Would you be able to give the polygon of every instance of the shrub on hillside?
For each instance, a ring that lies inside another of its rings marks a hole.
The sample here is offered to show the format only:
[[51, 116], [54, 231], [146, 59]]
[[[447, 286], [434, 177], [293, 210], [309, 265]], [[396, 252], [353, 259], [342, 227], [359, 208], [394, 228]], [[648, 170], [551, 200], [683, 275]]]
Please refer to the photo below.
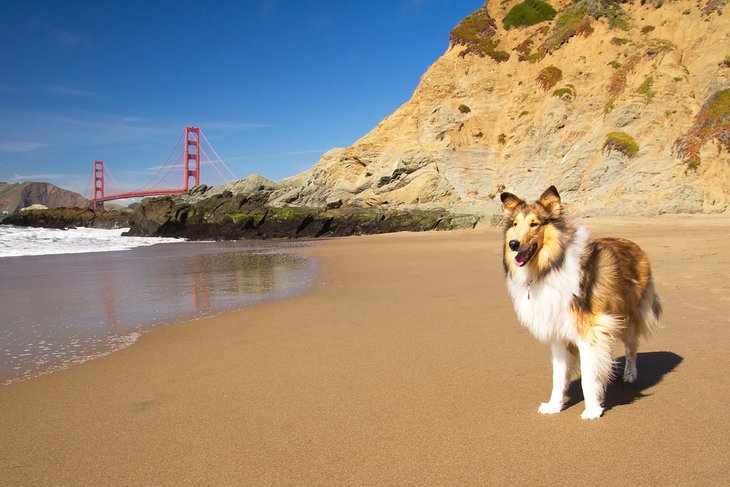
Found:
[[608, 113], [613, 109], [615, 100], [623, 93], [626, 88], [628, 74], [632, 72], [641, 60], [641, 55], [636, 53], [635, 53], [626, 60], [624, 64], [614, 70], [611, 75], [608, 90], [609, 98], [604, 108], [604, 113]]
[[645, 54], [650, 60], [660, 55], [675, 49], [675, 46], [670, 42], [666, 40], [659, 39], [655, 39], [648, 42], [645, 50]]
[[564, 87], [554, 90], [552, 94], [557, 97], [564, 101], [569, 102], [575, 99], [576, 95], [576, 91], [574, 86], [571, 84], [569, 84]]
[[646, 102], [649, 103], [652, 99], [655, 96], [656, 92], [652, 90], [654, 80], [652, 76], [647, 76], [644, 81], [639, 87], [636, 91], [637, 94], [645, 97]]
[[550, 31], [550, 27], [547, 24], [534, 30], [526, 39], [516, 46], [513, 50], [517, 52], [519, 61], [527, 61], [531, 63], [537, 62], [544, 57], [545, 52], [539, 49], [534, 52], [532, 50], [537, 39], [545, 36]]
[[[716, 12], [718, 15], [722, 15], [722, 11], [723, 7], [727, 4], [727, 0], [708, 0], [705, 5], [701, 12], [703, 16], [709, 16]], [[692, 12], [687, 9], [684, 14], [688, 15]]]
[[700, 152], [703, 145], [711, 140], [715, 140], [720, 146], [730, 151], [730, 88], [716, 92], [707, 99], [697, 116], [690, 132], [676, 140], [674, 146], [680, 156], [688, 165], [688, 169], [696, 169], [701, 163]]
[[525, 0], [511, 8], [503, 20], [504, 27], [508, 30], [513, 27], [521, 27], [534, 25], [554, 18], [556, 14], [556, 10], [549, 4], [541, 0]]
[[562, 71], [558, 68], [551, 65], [541, 70], [536, 79], [541, 88], [547, 91], [555, 86], [562, 78]]
[[610, 42], [613, 45], [619, 46], [624, 45], [632, 41], [629, 40], [631, 39], [620, 37], [613, 37]]
[[636, 141], [631, 136], [624, 132], [615, 131], [607, 134], [603, 147], [604, 150], [612, 151], [615, 150], [630, 158], [635, 156], [639, 152], [639, 147]]
[[450, 38], [451, 45], [462, 45], [467, 48], [460, 54], [463, 56], [470, 54], [475, 54], [481, 57], [488, 56], [500, 63], [510, 58], [508, 52], [497, 50], [498, 41], [493, 40], [496, 30], [496, 24], [493, 18], [488, 14], [486, 4], [465, 18], [451, 31]]
[[551, 52], [558, 48], [570, 38], [577, 35], [586, 36], [590, 35], [593, 31], [591, 24], [593, 20], [606, 19], [610, 27], [628, 30], [629, 26], [629, 16], [621, 7], [620, 2], [613, 0], [575, 0], [562, 10], [556, 19], [552, 32], [541, 48], [546, 52]]

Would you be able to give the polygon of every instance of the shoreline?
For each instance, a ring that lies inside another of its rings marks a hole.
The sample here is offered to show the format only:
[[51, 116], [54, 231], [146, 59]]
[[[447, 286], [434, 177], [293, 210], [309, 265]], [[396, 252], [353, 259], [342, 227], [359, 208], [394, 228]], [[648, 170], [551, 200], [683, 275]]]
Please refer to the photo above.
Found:
[[285, 249], [305, 245], [301, 243], [223, 242], [177, 242], [143, 246], [116, 252], [94, 252], [23, 256], [3, 260], [0, 266], [0, 293], [7, 304], [0, 327], [0, 385], [27, 379], [106, 355], [126, 346], [142, 331], [164, 324], [195, 319], [265, 301], [297, 294], [313, 283], [317, 264], [304, 256], [284, 253]]
[[595, 422], [580, 421], [581, 397], [574, 397], [566, 411], [548, 418], [535, 412], [550, 391], [550, 352], [518, 324], [504, 285], [501, 264], [501, 230], [488, 228], [444, 232], [404, 233], [328, 239], [295, 251], [320, 260], [318, 281], [302, 295], [263, 303], [210, 317], [160, 326], [144, 334], [131, 348], [58, 372], [0, 388], [0, 436], [0, 475], [8, 485], [45, 484], [142, 484], [349, 485], [518, 484], [563, 485], [594, 483], [688, 485], [723, 483], [726, 479], [728, 379], [717, 364], [726, 362], [722, 345], [729, 342], [730, 291], [724, 275], [730, 264], [723, 247], [730, 232], [730, 217], [590, 218], [581, 221], [596, 235], [632, 238], [648, 252], [665, 306], [664, 327], [639, 349], [639, 384], [634, 388], [612, 384], [607, 395], [607, 413]]

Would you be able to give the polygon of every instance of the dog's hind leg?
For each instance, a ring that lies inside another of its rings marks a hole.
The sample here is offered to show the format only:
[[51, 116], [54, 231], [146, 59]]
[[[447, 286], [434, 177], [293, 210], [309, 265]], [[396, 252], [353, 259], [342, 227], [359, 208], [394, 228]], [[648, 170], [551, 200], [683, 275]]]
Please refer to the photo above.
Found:
[[650, 281], [644, 292], [637, 311], [628, 320], [625, 328], [622, 334], [622, 339], [625, 345], [625, 366], [623, 376], [623, 381], [629, 383], [634, 383], [637, 379], [637, 352], [640, 338], [649, 336], [659, 325], [659, 320], [662, 310], [661, 302], [654, 289], [653, 282]]
[[538, 412], [542, 414], [554, 414], [560, 412], [563, 407], [564, 397], [568, 382], [568, 375], [570, 374], [573, 357], [566, 344], [556, 342], [551, 344], [551, 348], [553, 375], [553, 379], [552, 390], [549, 402], [540, 404]]
[[622, 339], [625, 345], [625, 363], [623, 375], [623, 381], [627, 383], [634, 383], [637, 378], [637, 366], [636, 364], [639, 341], [636, 330], [633, 325], [633, 322], [629, 322], [629, 326], [623, 331]]

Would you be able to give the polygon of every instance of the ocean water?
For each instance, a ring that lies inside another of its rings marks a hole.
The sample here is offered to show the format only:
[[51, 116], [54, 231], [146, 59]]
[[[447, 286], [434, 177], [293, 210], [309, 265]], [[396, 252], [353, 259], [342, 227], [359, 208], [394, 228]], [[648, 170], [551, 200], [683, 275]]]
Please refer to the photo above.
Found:
[[307, 243], [258, 241], [220, 242], [186, 242], [182, 240], [120, 237], [123, 230], [68, 230], [26, 229], [0, 225], [0, 301], [4, 309], [0, 315], [0, 384], [7, 384], [51, 372], [110, 353], [131, 345], [147, 330], [162, 323], [198, 318], [272, 299], [278, 299], [301, 293], [314, 283], [317, 261], [297, 253], [295, 249]]
[[168, 242], [184, 242], [184, 239], [164, 239], [140, 237], [127, 237], [121, 238], [121, 234], [129, 228], [109, 229], [79, 228], [67, 230], [0, 225], [0, 258], [33, 255], [43, 255], [117, 251]]

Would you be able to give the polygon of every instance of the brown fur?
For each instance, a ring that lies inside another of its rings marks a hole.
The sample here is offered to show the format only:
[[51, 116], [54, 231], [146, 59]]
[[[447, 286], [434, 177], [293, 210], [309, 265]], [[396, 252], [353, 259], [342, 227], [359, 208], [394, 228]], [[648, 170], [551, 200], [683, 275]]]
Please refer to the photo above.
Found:
[[[581, 284], [581, 295], [574, 300], [574, 314], [586, 317], [580, 321], [590, 327], [591, 316], [602, 315], [611, 315], [619, 317], [623, 320], [623, 338], [627, 345], [632, 344], [632, 349], [639, 337], [646, 336], [651, 332], [650, 325], [644, 322], [640, 315], [639, 306], [642, 298], [652, 283], [651, 271], [647, 255], [634, 243], [628, 240], [616, 238], [601, 238], [590, 241], [583, 259], [584, 274]], [[582, 331], [582, 335], [586, 335], [587, 331]]]

